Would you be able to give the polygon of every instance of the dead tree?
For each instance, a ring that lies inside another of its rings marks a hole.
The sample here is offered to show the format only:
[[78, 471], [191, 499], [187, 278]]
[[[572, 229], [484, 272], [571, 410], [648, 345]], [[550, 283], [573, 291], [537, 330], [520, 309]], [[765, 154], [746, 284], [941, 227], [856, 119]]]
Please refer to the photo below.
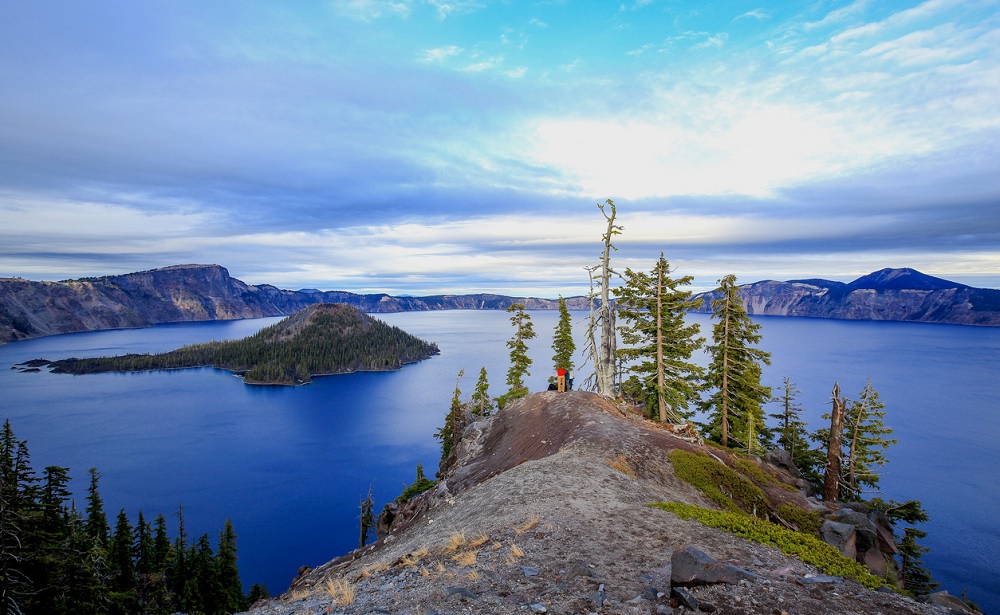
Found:
[[839, 383], [835, 383], [833, 392], [830, 430], [827, 445], [827, 462], [824, 479], [823, 500], [828, 501], [835, 501], [839, 499], [841, 477], [843, 424], [846, 407], [846, 399], [840, 396]]
[[[615, 397], [617, 334], [616, 336], [614, 307], [610, 297], [610, 277], [615, 273], [610, 266], [610, 255], [612, 250], [618, 250], [612, 243], [613, 236], [621, 234], [622, 226], [615, 225], [616, 209], [613, 200], [609, 199], [605, 202], [610, 208], [610, 215], [605, 209], [605, 204], [598, 205], [607, 222], [607, 229], [602, 238], [604, 247], [599, 265], [587, 269], [591, 282], [590, 302], [591, 306], [587, 337], [587, 343], [594, 366], [593, 385], [602, 397], [611, 398]], [[599, 285], [596, 294], [594, 288], [595, 272], [599, 272], [597, 279]]]

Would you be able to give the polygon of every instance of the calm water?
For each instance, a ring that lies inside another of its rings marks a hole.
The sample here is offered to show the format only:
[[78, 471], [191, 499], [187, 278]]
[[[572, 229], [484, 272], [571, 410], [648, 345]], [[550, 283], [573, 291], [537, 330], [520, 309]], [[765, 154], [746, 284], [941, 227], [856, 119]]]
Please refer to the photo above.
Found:
[[[324, 377], [305, 387], [250, 387], [223, 371], [204, 369], [139, 374], [65, 375], [15, 373], [9, 366], [30, 359], [165, 351], [192, 342], [243, 337], [277, 320], [174, 324], [147, 329], [65, 335], [0, 346], [0, 417], [9, 417], [18, 437], [28, 440], [35, 471], [51, 464], [71, 467], [77, 501], [84, 499], [87, 467], [96, 466], [102, 474], [101, 491], [111, 517], [123, 506], [133, 520], [140, 505], [148, 520], [161, 512], [170, 517], [182, 502], [191, 536], [207, 532], [215, 539], [226, 518], [231, 517], [239, 535], [240, 565], [244, 583], [265, 582], [274, 594], [285, 589], [300, 565], [316, 566], [357, 546], [357, 505], [372, 485], [378, 508], [412, 482], [417, 462], [433, 474], [440, 453], [433, 435], [444, 419], [459, 368], [467, 371], [461, 387], [468, 396], [482, 366], [487, 367], [494, 395], [503, 392], [511, 327], [505, 312], [452, 311], [378, 315], [384, 320], [439, 345], [441, 355], [395, 372]], [[995, 558], [1000, 551], [1000, 486], [994, 466], [1000, 459], [1000, 396], [994, 384], [1000, 369], [1000, 329], [894, 323], [875, 323], [771, 317], [757, 319], [764, 326], [762, 347], [772, 353], [773, 365], [765, 371], [766, 382], [778, 390], [784, 376], [791, 376], [800, 389], [812, 428], [819, 427], [835, 380], [848, 397], [856, 397], [871, 376], [900, 444], [891, 448], [882, 481], [886, 497], [922, 500], [931, 517], [925, 563], [952, 594], [964, 590], [986, 610], [998, 613], [1000, 597], [994, 587], [1000, 568]], [[532, 391], [546, 388], [556, 312], [531, 312], [534, 323]], [[694, 315], [707, 335], [712, 322], [705, 315]]]

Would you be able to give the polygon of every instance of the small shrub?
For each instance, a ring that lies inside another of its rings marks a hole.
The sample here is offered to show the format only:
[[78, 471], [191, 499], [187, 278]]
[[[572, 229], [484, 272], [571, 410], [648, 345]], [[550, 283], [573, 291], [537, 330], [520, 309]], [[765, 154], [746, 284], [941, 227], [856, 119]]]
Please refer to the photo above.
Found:
[[424, 474], [423, 468], [422, 464], [418, 464], [416, 471], [416, 480], [410, 485], [404, 485], [404, 490], [394, 501], [398, 503], [403, 503], [424, 492], [428, 491], [436, 485], [436, 481], [428, 479]]
[[768, 509], [768, 503], [764, 492], [752, 481], [735, 470], [705, 454], [694, 453], [678, 449], [669, 453], [669, 458], [673, 464], [675, 475], [696, 487], [710, 499], [724, 509], [731, 512], [749, 512], [764, 511]]
[[869, 589], [877, 589], [885, 585], [884, 580], [873, 574], [862, 564], [844, 557], [839, 551], [819, 538], [783, 528], [773, 523], [738, 513], [712, 510], [674, 502], [658, 502], [650, 505], [686, 519], [693, 519], [707, 526], [724, 530], [748, 540], [779, 548], [783, 553], [815, 566], [824, 573], [833, 576], [850, 576]]
[[813, 511], [808, 511], [793, 504], [786, 503], [779, 506], [776, 513], [781, 519], [795, 526], [801, 532], [810, 535], [818, 535], [822, 522], [819, 512]]

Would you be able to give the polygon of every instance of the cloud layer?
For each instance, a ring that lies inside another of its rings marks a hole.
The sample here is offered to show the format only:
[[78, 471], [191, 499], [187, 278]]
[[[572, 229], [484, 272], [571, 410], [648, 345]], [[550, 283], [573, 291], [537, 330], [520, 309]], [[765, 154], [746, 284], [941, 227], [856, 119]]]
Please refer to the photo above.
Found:
[[649, 268], [661, 251], [702, 288], [733, 271], [743, 280], [818, 276], [846, 280], [885, 266], [909, 266], [966, 283], [1000, 287], [1000, 2], [932, 0], [889, 6], [864, 1], [819, 3], [809, 9], [753, 7], [733, 2], [698, 7], [648, 0], [630, 5], [360, 0], [304, 3], [154, 2], [139, 6], [100, 0], [84, 4], [20, 3], [0, 11], [0, 275], [52, 279], [122, 272], [186, 262], [218, 262], [249, 283], [400, 293], [497, 291], [552, 295], [585, 292], [587, 267], [597, 256], [603, 220], [594, 203], [615, 198], [625, 230], [618, 244], [622, 267]]

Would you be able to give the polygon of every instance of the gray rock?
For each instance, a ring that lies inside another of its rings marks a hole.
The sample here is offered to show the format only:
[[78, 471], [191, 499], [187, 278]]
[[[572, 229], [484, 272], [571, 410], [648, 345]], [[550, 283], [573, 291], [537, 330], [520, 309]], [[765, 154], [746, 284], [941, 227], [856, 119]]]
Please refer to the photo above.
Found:
[[538, 576], [540, 573], [539, 569], [527, 566], [521, 566], [524, 576], [527, 577]]
[[840, 584], [844, 582], [843, 578], [825, 575], [809, 575], [796, 579], [800, 584], [805, 585], [832, 584]]
[[855, 538], [856, 530], [855, 526], [830, 520], [823, 522], [820, 529], [820, 535], [824, 541], [838, 549], [844, 556], [852, 560], [856, 558], [857, 552]]
[[919, 601], [947, 608], [952, 615], [975, 615], [976, 611], [972, 610], [965, 602], [958, 598], [951, 595], [946, 591], [936, 592], [920, 598]]
[[732, 565], [719, 562], [702, 551], [691, 545], [673, 552], [671, 560], [672, 567], [671, 580], [673, 585], [690, 586], [721, 583], [736, 584], [743, 580], [750, 581], [758, 579], [758, 575], [744, 569]]
[[476, 594], [467, 588], [461, 587], [450, 587], [446, 588], [445, 592], [447, 596], [457, 596], [473, 600], [478, 600], [479, 598]]
[[528, 605], [530, 610], [534, 613], [547, 613], [547, 608], [543, 605], [539, 603], [532, 603]]
[[696, 597], [692, 593], [681, 587], [674, 587], [672, 590], [672, 594], [678, 601], [680, 605], [692, 610], [697, 611], [699, 607], [699, 603]]

